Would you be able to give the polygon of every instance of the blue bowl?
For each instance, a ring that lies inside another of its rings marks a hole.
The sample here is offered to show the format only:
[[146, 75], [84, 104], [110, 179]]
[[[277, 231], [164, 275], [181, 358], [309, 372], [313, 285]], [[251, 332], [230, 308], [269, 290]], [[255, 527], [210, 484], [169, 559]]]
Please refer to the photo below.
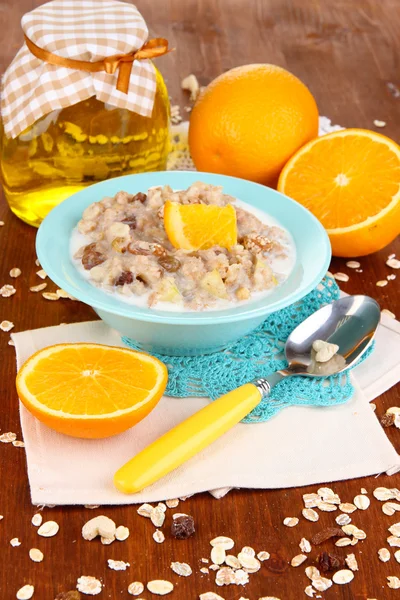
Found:
[[[144, 350], [169, 355], [194, 355], [210, 353], [223, 349], [256, 328], [268, 315], [301, 299], [319, 283], [327, 271], [331, 256], [330, 242], [324, 229], [318, 220], [304, 207], [282, 194], [265, 186], [237, 178], [214, 174], [193, 172], [168, 171], [146, 173], [115, 178], [90, 186], [71, 196], [51, 211], [40, 226], [36, 241], [37, 255], [42, 267], [56, 284], [83, 302], [91, 306], [104, 322], [124, 336], [131, 338]], [[181, 313], [138, 307], [128, 304], [92, 285], [79, 273], [70, 258], [69, 246], [71, 233], [81, 217], [83, 210], [93, 202], [123, 190], [134, 194], [154, 186], [170, 185], [173, 189], [185, 189], [198, 180], [210, 184], [223, 186], [224, 192], [238, 198], [270, 215], [281, 223], [292, 234], [296, 247], [297, 260], [289, 278], [266, 297], [245, 303], [225, 310]]]

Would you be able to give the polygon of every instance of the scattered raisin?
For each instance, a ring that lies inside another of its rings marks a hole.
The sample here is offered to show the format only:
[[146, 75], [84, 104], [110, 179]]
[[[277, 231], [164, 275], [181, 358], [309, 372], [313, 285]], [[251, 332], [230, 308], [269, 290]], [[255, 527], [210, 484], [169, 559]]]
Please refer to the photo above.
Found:
[[139, 201], [139, 202], [143, 203], [147, 200], [147, 196], [145, 193], [139, 192], [131, 198], [130, 201], [131, 202]]
[[127, 217], [121, 221], [123, 223], [129, 225], [130, 230], [135, 230], [137, 225], [136, 217], [134, 215], [130, 215], [132, 216]]
[[177, 259], [172, 256], [166, 255], [165, 255], [158, 258], [158, 263], [167, 271], [172, 273], [178, 271], [181, 266], [181, 262]]
[[195, 533], [195, 529], [194, 520], [192, 516], [187, 515], [184, 515], [173, 518], [171, 529], [171, 532], [174, 538], [179, 539], [187, 539]]
[[340, 528], [336, 527], [327, 527], [314, 535], [311, 539], [312, 544], [318, 545], [333, 537], [344, 537], [347, 535]]
[[390, 427], [394, 424], [395, 420], [395, 414], [393, 413], [385, 413], [381, 418], [380, 422], [381, 422], [382, 427], [386, 428]]
[[131, 242], [127, 248], [128, 252], [134, 255], [142, 255], [146, 256], [153, 255], [158, 257], [165, 256], [166, 252], [165, 248], [159, 244], [155, 243], [141, 242]]
[[133, 283], [134, 279], [132, 272], [128, 271], [124, 271], [120, 275], [115, 282], [114, 286], [122, 286], [125, 284], [129, 284]]
[[55, 600], [79, 600], [81, 599], [81, 595], [78, 591], [74, 590], [70, 590], [72, 591], [63, 592], [59, 593], [55, 598]]
[[337, 569], [345, 568], [345, 560], [341, 557], [335, 554], [328, 553], [323, 551], [318, 557], [317, 561], [320, 571], [324, 573]]
[[98, 265], [102, 263], [106, 260], [106, 257], [96, 249], [96, 243], [92, 243], [85, 247], [83, 252], [82, 259], [82, 265], [84, 266], [85, 270], [89, 270]]

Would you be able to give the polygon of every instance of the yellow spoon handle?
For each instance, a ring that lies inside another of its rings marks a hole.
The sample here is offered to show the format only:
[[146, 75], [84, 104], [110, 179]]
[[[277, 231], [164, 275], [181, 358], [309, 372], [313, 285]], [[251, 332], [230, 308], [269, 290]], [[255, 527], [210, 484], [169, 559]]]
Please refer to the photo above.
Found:
[[181, 423], [143, 450], [119, 469], [114, 476], [114, 484], [119, 491], [128, 494], [137, 492], [152, 484], [185, 462], [214, 441], [247, 415], [261, 401], [261, 392], [253, 383], [248, 383], [222, 396]]

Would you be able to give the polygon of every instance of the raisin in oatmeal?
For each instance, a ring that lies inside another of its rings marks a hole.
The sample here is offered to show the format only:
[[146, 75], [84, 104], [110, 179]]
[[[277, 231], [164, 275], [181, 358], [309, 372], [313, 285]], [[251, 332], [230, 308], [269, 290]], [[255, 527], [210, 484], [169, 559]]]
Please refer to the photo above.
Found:
[[[264, 213], [224, 193], [221, 188], [198, 182], [183, 191], [173, 191], [169, 186], [152, 188], [145, 193], [140, 192], [134, 195], [120, 190], [113, 198], [107, 197], [85, 209], [71, 239], [71, 251], [75, 265], [92, 284], [133, 304], [164, 310], [194, 310], [221, 309], [265, 295], [288, 277], [294, 262], [294, 246], [289, 234]], [[190, 251], [174, 248], [170, 242], [164, 228], [163, 217], [164, 205], [167, 200], [184, 204], [201, 203], [220, 206], [233, 205], [236, 211], [238, 236], [236, 245], [228, 249], [216, 246], [206, 250]]]

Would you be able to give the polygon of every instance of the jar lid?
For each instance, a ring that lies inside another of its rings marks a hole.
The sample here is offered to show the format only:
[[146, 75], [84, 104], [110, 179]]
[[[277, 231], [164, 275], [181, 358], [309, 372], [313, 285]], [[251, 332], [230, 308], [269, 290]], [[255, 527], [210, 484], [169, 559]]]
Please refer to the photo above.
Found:
[[131, 54], [143, 47], [148, 37], [148, 29], [145, 21], [135, 6], [115, 0], [53, 0], [24, 15], [21, 24], [27, 41], [17, 54], [4, 75], [2, 85], [1, 114], [6, 135], [14, 138], [40, 118], [54, 110], [61, 109], [93, 96], [99, 100], [116, 107], [130, 110], [146, 117], [151, 117], [156, 89], [155, 69], [152, 63], [148, 58], [130, 61], [132, 69], [128, 76], [126, 93], [117, 89], [118, 75], [116, 63], [113, 73], [102, 69], [95, 73], [53, 64], [39, 58], [31, 52], [35, 47], [46, 54], [67, 59], [98, 63], [110, 57], [119, 57]]

